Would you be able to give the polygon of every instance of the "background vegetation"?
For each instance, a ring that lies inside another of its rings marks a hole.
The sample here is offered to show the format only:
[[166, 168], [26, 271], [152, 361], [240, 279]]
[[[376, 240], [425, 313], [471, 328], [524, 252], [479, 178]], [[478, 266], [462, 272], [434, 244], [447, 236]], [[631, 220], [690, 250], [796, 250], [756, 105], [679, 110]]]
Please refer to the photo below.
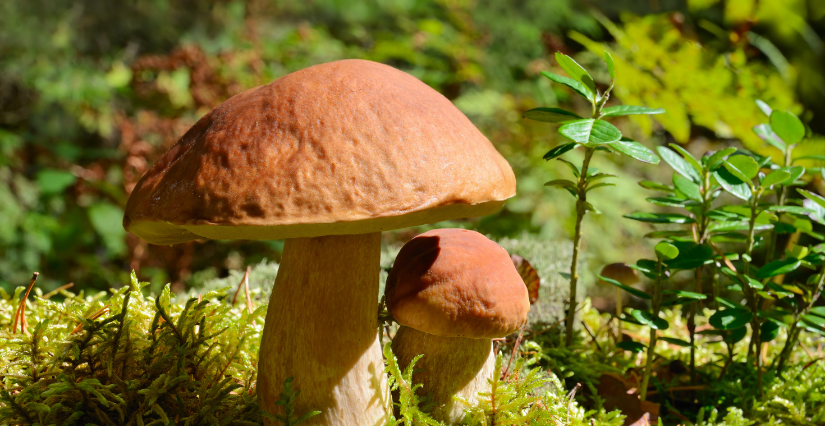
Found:
[[[559, 138], [546, 124], [522, 120], [521, 113], [536, 106], [559, 106], [578, 111], [586, 106], [539, 76], [541, 70], [560, 72], [551, 55], [558, 50], [571, 55], [588, 68], [597, 70], [605, 46], [612, 52], [623, 83], [613, 94], [623, 103], [666, 108], [667, 114], [617, 122], [622, 131], [651, 147], [675, 141], [697, 155], [711, 148], [739, 143], [761, 155], [777, 155], [749, 131], [764, 118], [751, 100], [757, 96], [776, 108], [797, 112], [814, 132], [825, 131], [825, 88], [822, 71], [825, 4], [812, 0], [765, 0], [615, 1], [527, 0], [499, 2], [489, 0], [249, 1], [154, 0], [126, 2], [17, 0], [0, 3], [0, 277], [0, 284], [7, 290], [26, 283], [33, 269], [42, 272], [39, 284], [45, 291], [73, 281], [76, 287], [101, 289], [124, 286], [132, 269], [157, 292], [168, 281], [176, 292], [268, 258], [278, 261], [280, 242], [195, 242], [171, 247], [151, 246], [122, 231], [120, 220], [125, 199], [139, 177], [196, 119], [231, 95], [315, 63], [344, 58], [365, 58], [387, 63], [414, 74], [453, 100], [488, 136], [513, 165], [519, 180], [519, 193], [500, 214], [460, 224], [499, 237], [519, 237], [524, 231], [550, 241], [570, 239], [574, 217], [570, 203], [555, 200], [561, 193], [543, 189], [542, 183], [561, 174], [561, 170], [539, 159]], [[643, 192], [632, 181], [666, 172], [661, 167], [631, 167], [632, 160], [605, 155], [596, 166], [606, 172], [637, 178], [621, 180], [616, 191], [605, 191], [597, 206], [604, 214], [586, 218], [590, 231], [612, 244], [586, 243], [583, 249], [590, 266], [621, 260], [648, 249], [640, 237], [651, 227], [620, 219], [623, 213], [642, 209]], [[405, 240], [415, 232], [409, 230], [387, 236], [388, 243]], [[822, 191], [822, 179], [816, 178], [809, 189]], [[599, 84], [609, 81], [605, 72], [593, 75]]]

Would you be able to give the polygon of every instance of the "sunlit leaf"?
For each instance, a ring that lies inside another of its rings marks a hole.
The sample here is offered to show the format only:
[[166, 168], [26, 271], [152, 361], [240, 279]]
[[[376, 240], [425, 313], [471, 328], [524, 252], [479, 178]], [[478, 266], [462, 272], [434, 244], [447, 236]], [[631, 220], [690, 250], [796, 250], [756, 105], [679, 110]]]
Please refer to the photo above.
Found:
[[729, 309], [719, 310], [710, 317], [709, 322], [715, 328], [723, 330], [731, 330], [742, 327], [749, 323], [753, 317], [753, 314], [749, 311], [742, 309], [738, 309]]
[[608, 73], [612, 81], [615, 80], [615, 69], [614, 63], [612, 57], [609, 52], [605, 51], [603, 56], [608, 68]]
[[632, 115], [652, 115], [665, 113], [665, 110], [660, 108], [651, 108], [642, 106], [622, 105], [615, 106], [607, 107], [602, 109], [602, 117], [610, 117]]
[[668, 260], [675, 259], [679, 254], [679, 249], [673, 245], [666, 241], [661, 241], [654, 247], [654, 251], [660, 260]]
[[787, 259], [782, 259], [771, 262], [760, 268], [756, 274], [756, 278], [763, 279], [775, 276], [789, 273], [797, 269], [801, 264], [800, 260], [793, 258], [785, 258]]
[[774, 110], [770, 116], [770, 125], [774, 132], [787, 144], [795, 144], [801, 141], [805, 136], [806, 131], [804, 125], [797, 116], [787, 111], [778, 111]]
[[758, 136], [764, 141], [769, 144], [784, 152], [787, 148], [786, 144], [774, 133], [769, 124], [761, 124], [753, 127], [753, 131]]
[[752, 157], [743, 155], [731, 156], [726, 160], [723, 163], [726, 169], [732, 174], [744, 182], [748, 182], [758, 174], [759, 170], [759, 165]]
[[586, 70], [570, 57], [560, 52], [556, 52], [555, 57], [559, 65], [570, 77], [579, 82], [588, 90], [589, 94], [588, 99], [592, 101], [596, 90], [594, 82], [592, 78]]
[[669, 148], [660, 146], [657, 150], [662, 159], [672, 167], [676, 172], [698, 184], [701, 182], [701, 178], [696, 170], [685, 160], [678, 154]]
[[643, 162], [653, 164], [658, 164], [660, 161], [659, 157], [651, 150], [640, 143], [627, 138], [621, 138], [620, 140], [610, 144], [610, 148], [622, 154]]
[[669, 325], [667, 321], [649, 312], [634, 309], [631, 313], [632, 317], [642, 324], [650, 327], [657, 330], [665, 330], [669, 328]]
[[542, 71], [541, 74], [544, 76], [557, 83], [562, 84], [570, 88], [586, 99], [592, 101], [593, 96], [591, 91], [581, 83], [579, 81], [566, 77], [557, 75], [546, 71]]
[[564, 124], [559, 129], [559, 133], [566, 137], [586, 146], [594, 146], [616, 142], [620, 140], [622, 136], [618, 128], [603, 120], [591, 119], [583, 119]]

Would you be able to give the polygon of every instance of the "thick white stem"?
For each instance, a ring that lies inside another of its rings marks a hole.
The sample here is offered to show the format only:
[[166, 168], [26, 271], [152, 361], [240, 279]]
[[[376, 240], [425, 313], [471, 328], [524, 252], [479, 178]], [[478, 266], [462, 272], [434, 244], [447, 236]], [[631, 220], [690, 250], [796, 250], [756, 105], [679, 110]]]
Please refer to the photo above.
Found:
[[434, 418], [451, 425], [457, 424], [462, 420], [465, 406], [454, 400], [452, 396], [458, 396], [474, 404], [478, 399], [478, 393], [482, 391], [490, 391], [488, 380], [492, 378], [495, 365], [495, 356], [493, 352], [491, 339], [475, 339], [459, 337], [443, 337], [431, 335], [402, 325], [393, 339], [392, 348], [401, 368], [405, 368], [414, 357], [420, 354], [424, 355], [415, 365], [416, 370], [423, 370], [413, 374], [413, 382], [424, 384], [419, 390], [420, 395], [430, 394], [430, 398], [436, 405], [432, 414]]
[[[275, 405], [284, 389], [284, 380], [294, 376], [293, 386], [301, 392], [297, 399], [295, 415], [299, 416], [311, 410], [320, 410], [322, 414], [311, 418], [301, 425], [346, 426], [382, 426], [386, 421], [390, 405], [380, 344], [377, 332], [378, 282], [380, 263], [380, 233], [293, 239], [286, 240], [282, 260], [269, 303], [260, 350], [257, 388], [262, 410], [283, 415], [283, 406]], [[276, 424], [265, 419], [267, 426]]]

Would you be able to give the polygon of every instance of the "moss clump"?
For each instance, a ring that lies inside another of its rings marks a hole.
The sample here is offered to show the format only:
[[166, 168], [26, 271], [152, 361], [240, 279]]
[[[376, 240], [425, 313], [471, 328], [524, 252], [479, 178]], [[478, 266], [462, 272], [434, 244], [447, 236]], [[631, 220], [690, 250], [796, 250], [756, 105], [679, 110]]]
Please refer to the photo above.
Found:
[[156, 425], [177, 424], [244, 425], [261, 424], [261, 418], [254, 389], [258, 348], [265, 304], [252, 312], [234, 308], [225, 302], [226, 291], [214, 291], [178, 304], [172, 303], [168, 286], [154, 299], [144, 297], [140, 289], [149, 284], [138, 282], [133, 273], [130, 285], [115, 291], [105, 302], [105, 293], [89, 296], [64, 293], [66, 298], [63, 304], [36, 297], [34, 303], [28, 303], [27, 322], [34, 325], [24, 334], [12, 332], [13, 310], [21, 296], [22, 288], [1, 300], [0, 358], [7, 361], [0, 369], [2, 388], [0, 392], [0, 424], [41, 424]]

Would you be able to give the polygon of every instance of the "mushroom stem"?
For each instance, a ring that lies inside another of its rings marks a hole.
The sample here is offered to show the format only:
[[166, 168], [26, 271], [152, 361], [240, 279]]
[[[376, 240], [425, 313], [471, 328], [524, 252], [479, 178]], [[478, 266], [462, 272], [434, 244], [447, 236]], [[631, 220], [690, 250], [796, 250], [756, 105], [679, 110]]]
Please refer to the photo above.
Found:
[[401, 326], [392, 341], [392, 348], [402, 369], [407, 367], [414, 357], [420, 354], [424, 355], [415, 365], [415, 370], [420, 370], [413, 375], [413, 382], [424, 384], [419, 390], [420, 395], [429, 395], [430, 400], [435, 404], [432, 415], [435, 419], [451, 425], [459, 423], [463, 419], [464, 406], [452, 398], [458, 396], [472, 403], [478, 402], [478, 392], [489, 391], [490, 386], [488, 382], [492, 377], [495, 366], [495, 355], [492, 348], [492, 340], [488, 338], [475, 339], [462, 337], [444, 337], [428, 334], [406, 326]]
[[[294, 377], [293, 385], [301, 394], [297, 397], [294, 413], [296, 417], [312, 410], [320, 410], [321, 414], [310, 418], [302, 424], [332, 426], [357, 425], [374, 426], [383, 425], [386, 421], [390, 404], [377, 328], [378, 281], [380, 266], [380, 233], [286, 239], [282, 260], [269, 303], [259, 356], [258, 389], [261, 407], [266, 412], [283, 415], [284, 407], [276, 404], [287, 377]], [[271, 420], [265, 418], [265, 424], [274, 425]]]

